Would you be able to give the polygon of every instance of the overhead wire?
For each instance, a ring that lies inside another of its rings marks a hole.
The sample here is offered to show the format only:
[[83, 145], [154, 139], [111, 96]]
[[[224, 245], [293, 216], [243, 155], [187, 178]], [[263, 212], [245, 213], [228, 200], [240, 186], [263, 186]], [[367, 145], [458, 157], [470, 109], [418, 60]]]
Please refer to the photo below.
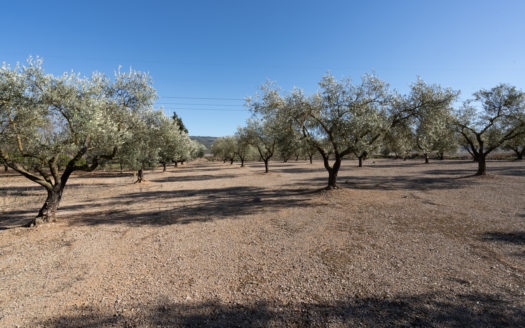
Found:
[[243, 101], [246, 99], [240, 98], [236, 98], [216, 97], [192, 97], [174, 96], [161, 96], [158, 98], [175, 99], [187, 99], [206, 100], [230, 100]]

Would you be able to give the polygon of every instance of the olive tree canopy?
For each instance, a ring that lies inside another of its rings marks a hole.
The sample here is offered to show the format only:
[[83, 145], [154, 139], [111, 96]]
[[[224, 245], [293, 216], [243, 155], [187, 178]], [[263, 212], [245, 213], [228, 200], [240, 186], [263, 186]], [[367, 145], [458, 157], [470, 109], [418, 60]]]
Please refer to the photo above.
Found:
[[[0, 70], [0, 159], [14, 170], [46, 189], [48, 195], [33, 224], [56, 220], [55, 216], [65, 186], [71, 174], [76, 170], [91, 171], [104, 161], [114, 157], [118, 149], [132, 134], [129, 123], [134, 121], [133, 116], [151, 106], [156, 96], [149, 75], [131, 70], [126, 73], [117, 71], [113, 80], [97, 72], [87, 78], [75, 73], [65, 73], [59, 77], [44, 73], [41, 60], [29, 59], [25, 66], [17, 65], [13, 67], [3, 64]], [[64, 161], [65, 165], [61, 167], [58, 161]]]
[[467, 101], [462, 108], [458, 111], [456, 125], [458, 131], [463, 138], [465, 146], [467, 150], [478, 164], [478, 169], [476, 175], [486, 175], [486, 156], [494, 150], [508, 142], [525, 134], [525, 93], [512, 86], [504, 84], [501, 84], [489, 90], [481, 90], [475, 93], [473, 99]]

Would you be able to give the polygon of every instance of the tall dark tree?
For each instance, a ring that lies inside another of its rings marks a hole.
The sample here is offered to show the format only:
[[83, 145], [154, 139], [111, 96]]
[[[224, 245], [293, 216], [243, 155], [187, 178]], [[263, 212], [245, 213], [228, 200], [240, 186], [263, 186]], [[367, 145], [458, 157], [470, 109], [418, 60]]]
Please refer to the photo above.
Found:
[[176, 112], [173, 112], [173, 114], [172, 118], [178, 126], [181, 133], [185, 133], [188, 134], [188, 131], [184, 124], [182, 120], [183, 119], [179, 117]]

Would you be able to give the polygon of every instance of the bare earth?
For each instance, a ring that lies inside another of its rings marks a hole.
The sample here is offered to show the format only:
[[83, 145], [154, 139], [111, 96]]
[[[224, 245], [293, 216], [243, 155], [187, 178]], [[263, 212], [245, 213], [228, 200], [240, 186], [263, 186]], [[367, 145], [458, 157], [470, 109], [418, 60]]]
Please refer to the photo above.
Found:
[[66, 189], [59, 213], [59, 222], [31, 229], [18, 227], [35, 215], [44, 198], [42, 188], [10, 172], [0, 174], [0, 327], [174, 327], [201, 326], [224, 327], [289, 327], [408, 326], [444, 327], [525, 326], [525, 163], [510, 161], [488, 162], [490, 177], [473, 177], [475, 164], [468, 161], [436, 161], [426, 166], [419, 161], [376, 160], [359, 169], [354, 161], [345, 161], [338, 180], [342, 188], [334, 191], [323, 191], [328, 176], [321, 162], [270, 163], [271, 174], [263, 174], [262, 163], [249, 163], [247, 168], [220, 163], [196, 162], [163, 172], [146, 172], [147, 184], [133, 184], [133, 175], [101, 172], [73, 176]]

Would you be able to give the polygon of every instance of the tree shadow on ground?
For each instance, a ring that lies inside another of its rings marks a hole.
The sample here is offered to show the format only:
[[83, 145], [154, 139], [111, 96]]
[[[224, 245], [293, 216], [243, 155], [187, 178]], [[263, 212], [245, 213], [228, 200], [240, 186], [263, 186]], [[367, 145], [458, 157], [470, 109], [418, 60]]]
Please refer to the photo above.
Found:
[[273, 172], [284, 173], [293, 173], [291, 174], [300, 173], [308, 173], [319, 172], [323, 172], [327, 171], [323, 168], [319, 167], [308, 168], [296, 167], [287, 167], [283, 168], [278, 168], [273, 170]]
[[351, 297], [344, 301], [305, 303], [281, 303], [270, 300], [259, 300], [249, 304], [225, 304], [218, 301], [210, 301], [199, 303], [182, 303], [160, 302], [155, 306], [137, 305], [135, 313], [131, 315], [116, 308], [111, 314], [89, 306], [74, 310], [74, 314], [43, 320], [34, 324], [49, 327], [72, 327], [77, 328], [110, 327], [118, 326], [123, 327], [258, 327], [314, 327], [339, 326], [352, 327], [357, 326], [378, 327], [521, 327], [525, 321], [525, 311], [523, 307], [498, 295], [476, 293], [453, 295], [429, 293], [417, 295], [401, 296], [384, 299]]
[[212, 180], [225, 179], [229, 179], [237, 177], [237, 175], [226, 174], [218, 175], [208, 175], [173, 175], [152, 179], [149, 181], [161, 183], [174, 182], [182, 182], [199, 181]]
[[[415, 190], [420, 191], [427, 190], [450, 189], [457, 189], [462, 188], [476, 182], [471, 179], [458, 178], [440, 177], [403, 176], [387, 177], [389, 176], [356, 176], [342, 175], [337, 178], [339, 187], [368, 190]], [[321, 186], [327, 183], [328, 176], [307, 179], [301, 182], [297, 182], [292, 185], [299, 185], [310, 186], [314, 185]]]
[[[506, 176], [525, 176], [525, 166], [509, 166], [491, 167], [489, 162], [487, 164], [487, 173]], [[473, 164], [472, 168], [450, 169], [442, 169], [428, 170], [421, 172], [422, 174], [435, 175], [465, 175], [470, 176], [474, 175], [477, 169]]]
[[[242, 186], [238, 187], [148, 191], [142, 191], [120, 194], [108, 199], [89, 199], [72, 205], [60, 206], [57, 217], [65, 216], [71, 224], [89, 225], [104, 224], [154, 225], [184, 224], [194, 222], [203, 222], [212, 220], [259, 213], [269, 214], [285, 208], [313, 206], [310, 198], [319, 190], [308, 188], [271, 189], [255, 187]], [[37, 214], [38, 208], [4, 211], [0, 215], [0, 231], [26, 224]], [[159, 207], [152, 203], [161, 199], [168, 199], [168, 203]], [[147, 211], [137, 209], [137, 204]], [[65, 211], [70, 213], [64, 216]]]
[[510, 244], [519, 245], [525, 245], [525, 231], [518, 231], [514, 232], [487, 232], [483, 234], [481, 238], [483, 241], [502, 242]]
[[[124, 224], [135, 226], [140, 225], [155, 225], [187, 224], [194, 222], [202, 222], [260, 213], [266, 216], [285, 208], [313, 206], [311, 199], [317, 190], [291, 189], [282, 189], [272, 190], [255, 187], [231, 187], [229, 188], [219, 188], [188, 190], [154, 191], [136, 192], [115, 196], [108, 202], [98, 204], [91, 202], [63, 207], [61, 211], [79, 211], [78, 215], [74, 214], [67, 216], [68, 222], [73, 225]], [[145, 211], [138, 209], [132, 209], [131, 204], [146, 203], [161, 198], [166, 198], [176, 203], [159, 207], [152, 205]], [[177, 205], [177, 199], [184, 199], [184, 204]], [[112, 208], [112, 210], [106, 210], [102, 208]]]
[[[73, 175], [74, 178], [79, 179], [86, 179], [86, 178], [90, 179], [99, 178], [106, 179], [111, 178], [115, 178], [130, 177], [134, 176], [134, 172], [126, 171], [122, 172], [110, 171], [93, 171], [95, 172], [85, 173], [79, 172]], [[146, 171], [145, 174], [146, 174], [152, 171]]]

